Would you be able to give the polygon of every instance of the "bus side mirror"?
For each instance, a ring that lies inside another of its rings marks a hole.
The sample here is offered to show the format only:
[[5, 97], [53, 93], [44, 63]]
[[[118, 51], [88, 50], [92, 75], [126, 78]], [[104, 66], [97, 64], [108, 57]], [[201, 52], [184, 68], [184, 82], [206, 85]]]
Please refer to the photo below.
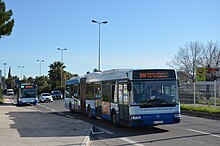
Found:
[[129, 81], [127, 84], [127, 90], [130, 91], [131, 91], [131, 83]]

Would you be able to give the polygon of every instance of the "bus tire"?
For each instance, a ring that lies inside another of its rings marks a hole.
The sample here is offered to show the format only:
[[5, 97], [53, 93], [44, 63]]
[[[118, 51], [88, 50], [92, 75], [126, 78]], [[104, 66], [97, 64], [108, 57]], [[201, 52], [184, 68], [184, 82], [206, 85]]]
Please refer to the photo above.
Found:
[[113, 110], [112, 117], [112, 122], [115, 127], [120, 127], [120, 123], [119, 125], [118, 120], [117, 113], [114, 111]]
[[69, 110], [72, 114], [73, 113], [72, 104], [73, 103], [69, 102]]
[[91, 111], [91, 107], [89, 106], [88, 105], [87, 111], [87, 115], [90, 120], [92, 117]]

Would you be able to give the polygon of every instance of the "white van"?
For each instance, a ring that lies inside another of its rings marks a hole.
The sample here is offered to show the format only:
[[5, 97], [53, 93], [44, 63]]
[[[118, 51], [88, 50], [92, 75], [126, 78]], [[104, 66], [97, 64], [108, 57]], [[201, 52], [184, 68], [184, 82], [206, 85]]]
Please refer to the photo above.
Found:
[[6, 94], [9, 95], [14, 95], [14, 90], [12, 89], [7, 89]]

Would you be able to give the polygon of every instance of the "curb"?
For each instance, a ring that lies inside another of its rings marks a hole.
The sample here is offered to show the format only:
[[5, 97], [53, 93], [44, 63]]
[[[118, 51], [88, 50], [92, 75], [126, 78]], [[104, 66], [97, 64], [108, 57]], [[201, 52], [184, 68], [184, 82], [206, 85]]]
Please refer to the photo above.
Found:
[[181, 113], [184, 115], [192, 116], [205, 118], [208, 119], [220, 120], [220, 114], [210, 113], [197, 111], [185, 110], [181, 110]]
[[8, 104], [7, 103], [14, 105], [17, 104], [11, 99], [5, 98], [4, 99], [3, 105], [4, 103]]
[[91, 133], [93, 126], [94, 125], [91, 125], [87, 134], [87, 137], [86, 135], [81, 145], [82, 146], [90, 146], [90, 139]]

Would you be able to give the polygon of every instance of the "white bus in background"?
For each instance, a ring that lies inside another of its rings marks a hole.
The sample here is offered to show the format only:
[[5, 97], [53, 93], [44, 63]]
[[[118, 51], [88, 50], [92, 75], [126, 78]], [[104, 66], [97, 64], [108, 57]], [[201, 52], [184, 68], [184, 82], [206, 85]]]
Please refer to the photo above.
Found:
[[36, 105], [38, 101], [37, 92], [37, 85], [35, 84], [29, 83], [25, 83], [27, 84], [20, 84], [18, 90], [17, 99], [17, 103], [18, 107], [20, 105], [24, 105], [29, 104]]

